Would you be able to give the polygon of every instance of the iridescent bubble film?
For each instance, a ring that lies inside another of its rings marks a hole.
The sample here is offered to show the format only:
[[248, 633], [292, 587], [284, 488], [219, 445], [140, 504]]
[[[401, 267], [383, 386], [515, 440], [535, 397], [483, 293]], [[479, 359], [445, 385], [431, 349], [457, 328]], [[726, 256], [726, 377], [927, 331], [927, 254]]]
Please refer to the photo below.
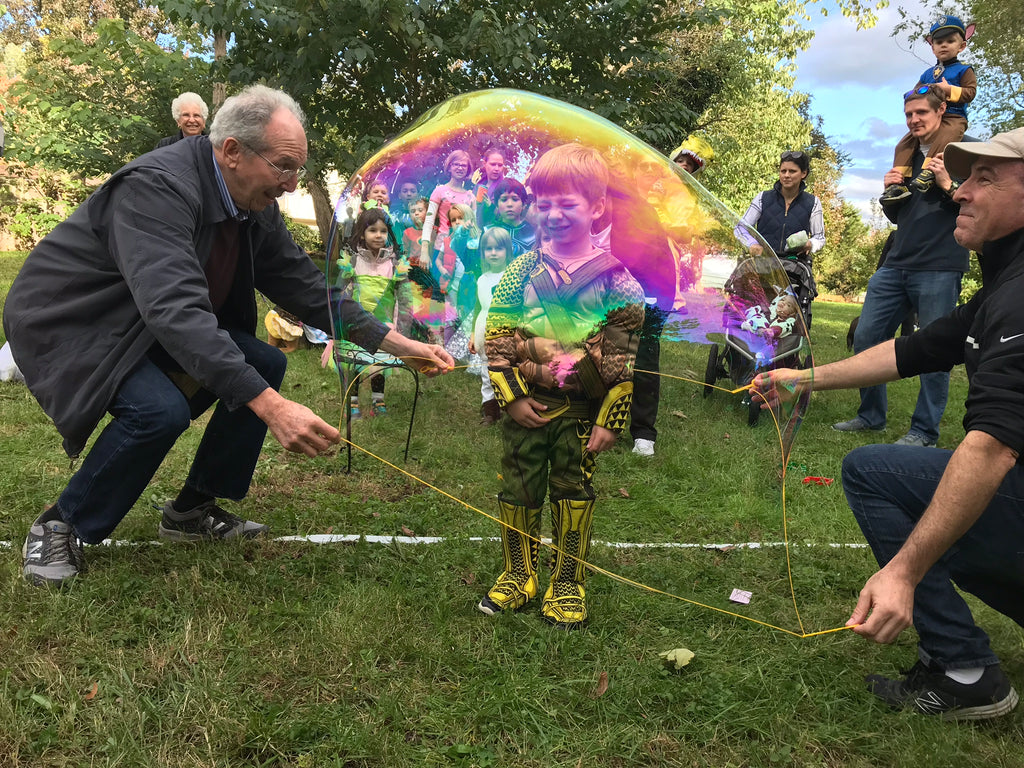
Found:
[[[538, 228], [539, 213], [530, 188], [530, 173], [540, 156], [556, 146], [575, 143], [597, 150], [608, 169], [606, 210], [591, 228], [594, 247], [608, 250], [639, 282], [647, 305], [659, 309], [663, 320], [662, 345], [686, 347], [684, 370], [675, 370], [663, 360], [661, 375], [682, 378], [709, 395], [742, 401], [745, 420], [769, 419], [744, 393], [726, 394], [747, 385], [757, 371], [770, 367], [801, 367], [810, 357], [807, 328], [814, 288], [809, 266], [795, 257], [750, 256], [750, 245], [759, 244], [767, 255], [773, 250], [686, 172], [631, 134], [594, 114], [555, 100], [520, 91], [500, 89], [455, 96], [427, 112], [412, 127], [378, 151], [354, 173], [337, 203], [327, 263], [328, 281], [334, 296], [351, 295], [406, 335], [444, 344], [460, 362], [483, 366], [483, 359], [470, 360], [469, 341], [481, 331], [476, 312], [480, 285], [492, 291], [497, 283], [480, 244], [499, 240], [509, 248], [508, 263], [524, 253], [545, 246], [546, 234]], [[772, 408], [782, 436], [782, 457], [787, 458], [810, 393]], [[352, 238], [362, 231], [359, 217], [379, 219], [374, 207], [388, 212], [388, 234], [384, 256]], [[568, 309], [582, 341], [593, 331], [593, 320]], [[334, 337], [345, 339], [338, 311]], [[494, 227], [505, 230], [507, 238], [487, 234]], [[563, 375], [567, 367], [558, 361], [552, 368]]]
[[[335, 339], [347, 337], [337, 302], [352, 297], [404, 335], [444, 345], [462, 368], [447, 376], [486, 378], [490, 370], [514, 370], [538, 392], [587, 391], [595, 366], [605, 378], [622, 346], [636, 345], [638, 333], [660, 333], [658, 451], [667, 451], [674, 433], [677, 471], [673, 497], [655, 500], [662, 519], [660, 531], [637, 531], [637, 539], [669, 537], [673, 541], [781, 540], [788, 536], [779, 496], [793, 443], [811, 392], [768, 392], [769, 409], [746, 389], [755, 374], [768, 368], [804, 368], [811, 358], [808, 334], [814, 286], [809, 263], [796, 256], [777, 259], [770, 247], [681, 167], [613, 123], [562, 102], [515, 90], [491, 90], [454, 97], [427, 112], [409, 129], [375, 153], [352, 175], [337, 204], [327, 256], [327, 281], [333, 304]], [[476, 430], [481, 411], [480, 384], [443, 388], [467, 392], [465, 403], [445, 397], [443, 415], [428, 413], [429, 429], [409, 423], [406, 450], [413, 435], [427, 457], [435, 440], [468, 446], [463, 461], [483, 473], [499, 471], [502, 453], [480, 434], [445, 433], [447, 425]], [[643, 460], [630, 456], [628, 427], [624, 447], [599, 459], [599, 476], [626, 499], [630, 483], [642, 482]], [[374, 361], [340, 340], [334, 354], [345, 385]], [[560, 163], [564, 145], [579, 145], [596, 153], [598, 165], [585, 172]], [[598, 275], [630, 273], [593, 292], [581, 263], [601, 264]], [[726, 497], [711, 498], [705, 487], [710, 472], [725, 478]], [[726, 605], [719, 580], [708, 579], [706, 600]], [[548, 408], [557, 418], [578, 416], [567, 399], [564, 408], [549, 400]], [[377, 430], [372, 422], [355, 430], [355, 442], [372, 440]], [[490, 514], [494, 496], [461, 500]], [[541, 297], [541, 272], [556, 286], [555, 299]], [[400, 460], [402, 447], [368, 444], [372, 448]], [[566, 245], [585, 246], [586, 258], [573, 262]], [[663, 588], [686, 594], [696, 581]], [[577, 225], [581, 207], [591, 217], [581, 231]], [[634, 379], [652, 372], [635, 365]], [[389, 393], [388, 414], [399, 413]], [[508, 377], [515, 398], [516, 376]], [[418, 413], [414, 395], [410, 420]]]

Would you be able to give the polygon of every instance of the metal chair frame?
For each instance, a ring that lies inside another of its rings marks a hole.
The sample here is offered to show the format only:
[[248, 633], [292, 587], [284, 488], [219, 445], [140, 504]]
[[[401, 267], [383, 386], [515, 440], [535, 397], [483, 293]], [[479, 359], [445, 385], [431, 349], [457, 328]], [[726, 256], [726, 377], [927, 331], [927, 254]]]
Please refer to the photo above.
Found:
[[[346, 472], [351, 472], [352, 466], [351, 417], [351, 399], [348, 387], [353, 381], [357, 382], [371, 369], [399, 369], [408, 371], [413, 377], [415, 389], [405, 447], [403, 461], [407, 463], [420, 389], [419, 372], [399, 358], [383, 355], [376, 355], [357, 348], [351, 348], [336, 342], [334, 357], [342, 387], [345, 412], [347, 460]], [[354, 375], [349, 376], [350, 371], [354, 371]]]

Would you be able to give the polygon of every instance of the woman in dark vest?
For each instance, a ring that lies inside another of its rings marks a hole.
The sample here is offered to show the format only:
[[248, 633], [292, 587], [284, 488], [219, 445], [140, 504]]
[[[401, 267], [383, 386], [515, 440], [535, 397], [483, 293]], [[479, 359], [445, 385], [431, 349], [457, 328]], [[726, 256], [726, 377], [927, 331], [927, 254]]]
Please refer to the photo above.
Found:
[[760, 256], [764, 250], [761, 244], [749, 233], [755, 229], [780, 258], [786, 255], [809, 257], [825, 245], [822, 204], [819, 199], [805, 190], [805, 180], [809, 172], [809, 156], [804, 151], [787, 151], [782, 153], [778, 170], [779, 179], [770, 190], [763, 191], [756, 196], [736, 229], [736, 233], [748, 247], [752, 256]]

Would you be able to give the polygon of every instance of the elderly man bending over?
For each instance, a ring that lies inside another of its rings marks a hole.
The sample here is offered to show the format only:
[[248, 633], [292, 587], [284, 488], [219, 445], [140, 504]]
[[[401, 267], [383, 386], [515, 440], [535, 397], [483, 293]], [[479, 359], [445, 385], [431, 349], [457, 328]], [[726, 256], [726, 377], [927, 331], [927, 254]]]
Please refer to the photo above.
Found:
[[1024, 128], [998, 135], [986, 143], [953, 143], [945, 151], [944, 164], [953, 176], [967, 179], [952, 194], [960, 206], [954, 235], [958, 243], [977, 252], [985, 285], [972, 299], [913, 335], [883, 342], [848, 359], [805, 372], [784, 370], [758, 375], [753, 384], [762, 393], [812, 382], [817, 390], [863, 387], [964, 364], [969, 380], [964, 439], [955, 451], [908, 445], [870, 445], [853, 450], [843, 462], [843, 485], [850, 505], [881, 568], [866, 582], [849, 623], [858, 634], [877, 642], [890, 643], [912, 622], [919, 634], [919, 661], [899, 679], [868, 675], [869, 689], [887, 704], [956, 719], [987, 719], [1012, 712], [1019, 698], [954, 583], [1024, 627], [1024, 468], [1020, 459], [1024, 443], [1024, 227]]
[[[113, 416], [56, 502], [32, 524], [23, 551], [25, 577], [35, 584], [62, 583], [83, 568], [82, 542], [97, 543], [109, 535], [140, 496], [170, 448], [192, 420], [218, 401], [180, 494], [165, 504], [158, 535], [169, 540], [223, 539], [260, 534], [266, 527], [231, 515], [216, 504], [218, 498], [240, 499], [246, 496], [267, 428], [286, 449], [314, 456], [339, 440], [339, 432], [308, 409], [277, 394], [287, 365], [285, 355], [254, 337], [257, 317], [254, 289], [316, 327], [332, 326], [322, 274], [287, 233], [275, 198], [295, 189], [308, 153], [302, 112], [289, 95], [256, 85], [226, 101], [212, 124], [211, 135], [149, 153], [122, 168], [31, 252], [8, 294], [3, 326], [30, 389], [61, 432], [67, 454], [76, 458], [107, 411]], [[346, 299], [337, 304], [349, 339], [371, 351], [381, 349], [436, 372], [454, 365], [444, 350], [404, 338]]]

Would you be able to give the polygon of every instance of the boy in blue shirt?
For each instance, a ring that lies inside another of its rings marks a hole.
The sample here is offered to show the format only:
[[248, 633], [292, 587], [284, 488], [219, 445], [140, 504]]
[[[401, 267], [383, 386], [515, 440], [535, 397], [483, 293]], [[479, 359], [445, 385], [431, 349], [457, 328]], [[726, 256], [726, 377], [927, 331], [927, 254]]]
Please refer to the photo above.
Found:
[[525, 219], [529, 205], [529, 199], [527, 191], [523, 184], [513, 178], [504, 178], [496, 184], [492, 192], [495, 219], [493, 226], [500, 226], [508, 231], [513, 243], [513, 257], [517, 257], [534, 249], [536, 245], [536, 232], [533, 226]]

